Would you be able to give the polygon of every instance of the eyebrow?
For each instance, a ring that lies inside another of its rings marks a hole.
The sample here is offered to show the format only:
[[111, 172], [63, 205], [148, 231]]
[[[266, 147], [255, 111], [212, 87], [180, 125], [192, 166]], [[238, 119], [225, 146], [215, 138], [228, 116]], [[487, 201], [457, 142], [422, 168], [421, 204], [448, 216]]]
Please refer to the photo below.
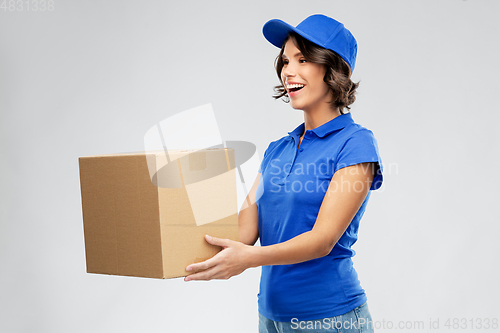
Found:
[[[293, 57], [303, 56], [302, 55], [302, 54], [303, 53], [300, 52], [296, 53]], [[284, 54], [283, 53], [282, 58], [289, 58]]]

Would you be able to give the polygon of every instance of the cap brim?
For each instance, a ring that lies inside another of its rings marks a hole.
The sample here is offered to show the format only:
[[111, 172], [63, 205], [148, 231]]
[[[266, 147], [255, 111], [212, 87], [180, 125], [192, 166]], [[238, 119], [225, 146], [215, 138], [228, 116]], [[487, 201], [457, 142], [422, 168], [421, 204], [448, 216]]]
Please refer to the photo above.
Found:
[[277, 19], [272, 19], [266, 23], [263, 27], [263, 35], [270, 43], [279, 48], [281, 48], [283, 44], [288, 35], [291, 31], [295, 31], [295, 27], [292, 26], [281, 20]]
[[323, 47], [319, 41], [300, 30], [281, 20], [277, 19], [272, 19], [266, 23], [263, 27], [263, 35], [270, 43], [279, 48], [282, 47], [285, 40], [290, 32], [294, 32], [308, 40], [318, 45]]

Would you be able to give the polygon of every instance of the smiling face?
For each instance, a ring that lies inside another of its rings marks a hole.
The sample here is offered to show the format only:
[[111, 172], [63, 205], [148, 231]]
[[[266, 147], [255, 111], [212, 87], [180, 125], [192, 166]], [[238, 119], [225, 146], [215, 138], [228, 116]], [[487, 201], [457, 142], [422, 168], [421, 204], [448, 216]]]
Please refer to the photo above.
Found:
[[290, 98], [290, 103], [293, 108], [309, 112], [324, 108], [330, 109], [331, 95], [329, 87], [324, 81], [326, 70], [325, 66], [307, 61], [290, 37], [285, 45], [282, 57], [283, 61], [283, 67], [281, 73], [281, 77], [284, 85]]

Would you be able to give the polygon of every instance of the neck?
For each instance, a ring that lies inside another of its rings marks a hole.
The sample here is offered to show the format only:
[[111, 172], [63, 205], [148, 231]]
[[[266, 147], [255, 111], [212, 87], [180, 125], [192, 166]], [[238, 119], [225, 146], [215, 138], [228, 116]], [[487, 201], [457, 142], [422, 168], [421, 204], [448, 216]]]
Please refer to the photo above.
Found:
[[317, 108], [313, 110], [304, 110], [304, 121], [305, 125], [304, 134], [306, 130], [311, 130], [320, 126], [337, 117], [341, 115], [339, 109], [332, 109], [329, 104], [322, 108]]

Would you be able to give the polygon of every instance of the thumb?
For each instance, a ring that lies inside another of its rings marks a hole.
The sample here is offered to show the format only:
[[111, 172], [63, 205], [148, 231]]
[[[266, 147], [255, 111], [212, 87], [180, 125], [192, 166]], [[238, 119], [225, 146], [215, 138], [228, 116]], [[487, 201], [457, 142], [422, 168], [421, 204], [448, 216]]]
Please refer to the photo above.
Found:
[[207, 235], [205, 235], [205, 238], [207, 242], [213, 245], [221, 246], [221, 247], [225, 248], [229, 246], [231, 241], [232, 240], [226, 239], [222, 239], [214, 237]]

